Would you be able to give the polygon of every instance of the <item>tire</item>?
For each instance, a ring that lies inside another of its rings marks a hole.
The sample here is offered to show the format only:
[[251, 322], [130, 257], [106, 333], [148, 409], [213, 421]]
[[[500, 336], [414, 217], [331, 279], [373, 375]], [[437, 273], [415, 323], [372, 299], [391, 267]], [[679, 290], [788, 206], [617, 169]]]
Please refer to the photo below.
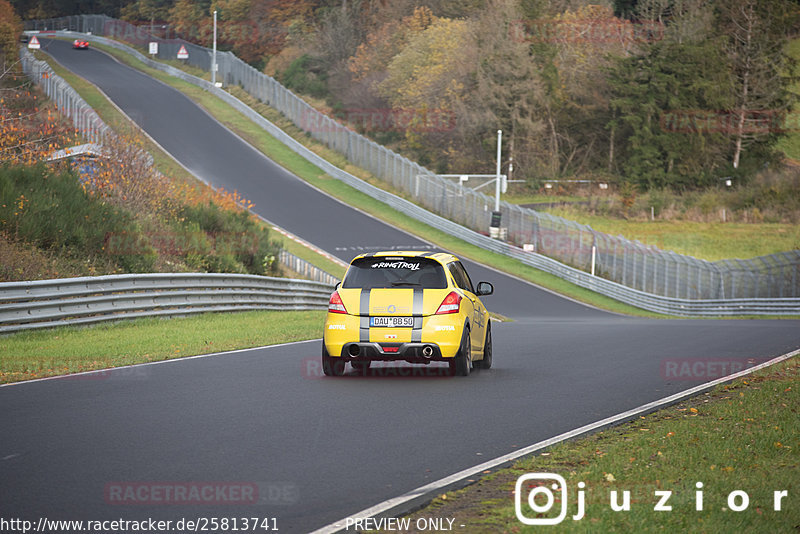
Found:
[[470, 332], [468, 328], [465, 328], [462, 337], [460, 349], [454, 358], [449, 364], [451, 373], [456, 376], [469, 376], [472, 364], [471, 359], [471, 349]]
[[475, 362], [476, 366], [481, 369], [490, 369], [492, 364], [492, 343], [491, 322], [487, 326], [486, 338], [484, 346], [483, 355], [483, 359]]
[[359, 374], [366, 375], [371, 365], [371, 361], [367, 360], [368, 361], [352, 361], [351, 364], [352, 366]]
[[322, 363], [323, 371], [326, 376], [342, 376], [344, 373], [346, 363], [340, 358], [334, 358], [329, 355], [323, 342], [322, 351]]

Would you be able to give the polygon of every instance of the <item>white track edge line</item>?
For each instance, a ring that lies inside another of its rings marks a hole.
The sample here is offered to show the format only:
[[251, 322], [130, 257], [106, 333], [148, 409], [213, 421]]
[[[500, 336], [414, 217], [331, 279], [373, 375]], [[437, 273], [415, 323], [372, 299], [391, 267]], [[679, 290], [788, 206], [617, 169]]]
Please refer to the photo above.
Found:
[[800, 348], [755, 366], [741, 371], [694, 387], [621, 413], [575, 429], [467, 469], [415, 489], [400, 496], [387, 500], [311, 532], [311, 534], [333, 534], [344, 529], [347, 521], [360, 518], [373, 517], [421, 496], [503, 464], [542, 449], [591, 431], [677, 401], [722, 383], [727, 382], [789, 359], [800, 354]]
[[321, 341], [321, 338], [312, 339], [269, 345], [202, 354], [166, 359], [157, 361], [119, 366], [54, 376], [40, 378], [15, 382], [0, 384], [0, 388], [53, 380], [72, 378], [78, 376], [103, 372], [146, 366], [180, 362], [191, 360], [232, 354], [256, 350], [276, 348], [299, 344]]

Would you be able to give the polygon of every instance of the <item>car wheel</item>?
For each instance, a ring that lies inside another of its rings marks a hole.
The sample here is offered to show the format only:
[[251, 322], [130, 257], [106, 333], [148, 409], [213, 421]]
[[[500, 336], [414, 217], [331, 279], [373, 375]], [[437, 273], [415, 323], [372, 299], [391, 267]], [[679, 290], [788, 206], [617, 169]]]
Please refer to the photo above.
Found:
[[486, 338], [484, 346], [483, 355], [483, 359], [475, 362], [477, 367], [481, 369], [487, 369], [491, 368], [492, 362], [492, 342], [491, 323], [487, 327]]
[[450, 367], [451, 373], [457, 376], [469, 376], [472, 364], [471, 359], [471, 346], [469, 329], [465, 328], [460, 348], [454, 359], [449, 363]]
[[363, 375], [367, 374], [371, 364], [371, 361], [367, 360], [368, 361], [354, 361], [350, 363], [358, 373]]
[[323, 371], [326, 376], [343, 376], [346, 363], [340, 358], [334, 358], [329, 355], [323, 342], [322, 351], [322, 361]]

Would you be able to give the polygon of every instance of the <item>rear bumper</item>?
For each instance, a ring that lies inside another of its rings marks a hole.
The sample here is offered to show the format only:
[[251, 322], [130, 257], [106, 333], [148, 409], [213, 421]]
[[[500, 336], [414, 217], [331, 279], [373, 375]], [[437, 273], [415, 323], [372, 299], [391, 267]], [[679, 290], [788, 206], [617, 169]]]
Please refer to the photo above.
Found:
[[[365, 360], [406, 360], [412, 362], [424, 363], [428, 361], [451, 361], [456, 355], [461, 345], [463, 318], [459, 315], [443, 315], [421, 316], [421, 323], [414, 328], [384, 328], [378, 327], [362, 328], [362, 316], [328, 313], [325, 324], [323, 338], [328, 354], [333, 357], [355, 358]], [[427, 358], [422, 351], [429, 346], [434, 352]], [[350, 347], [358, 347], [358, 355], [353, 357]]]
[[417, 342], [399, 343], [355, 342], [343, 344], [342, 350], [339, 356], [349, 361], [406, 361], [412, 363], [427, 363], [433, 361], [451, 361], [452, 357], [448, 358], [444, 357], [438, 344]]

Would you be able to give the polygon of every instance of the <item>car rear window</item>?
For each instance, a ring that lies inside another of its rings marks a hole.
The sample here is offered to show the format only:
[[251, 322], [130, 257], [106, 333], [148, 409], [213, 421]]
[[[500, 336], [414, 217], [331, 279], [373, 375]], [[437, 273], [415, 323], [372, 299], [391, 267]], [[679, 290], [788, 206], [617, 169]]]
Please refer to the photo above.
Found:
[[436, 261], [424, 258], [412, 257], [368, 257], [353, 262], [348, 270], [342, 285], [343, 288], [361, 288], [365, 289], [403, 287], [421, 287], [425, 289], [443, 289], [447, 287], [446, 277], [443, 267]]

